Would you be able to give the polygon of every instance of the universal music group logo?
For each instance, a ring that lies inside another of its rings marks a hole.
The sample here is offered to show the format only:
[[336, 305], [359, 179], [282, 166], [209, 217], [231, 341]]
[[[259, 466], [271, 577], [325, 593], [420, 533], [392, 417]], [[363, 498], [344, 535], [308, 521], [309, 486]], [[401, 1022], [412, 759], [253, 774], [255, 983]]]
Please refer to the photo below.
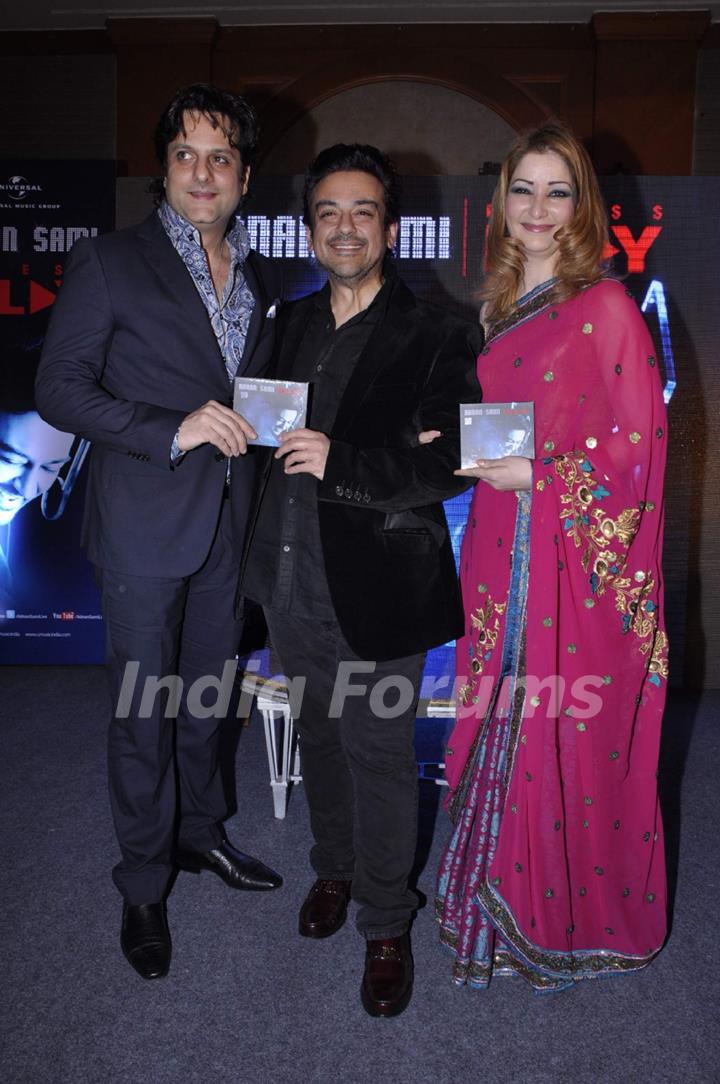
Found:
[[17, 201], [22, 201], [30, 194], [42, 193], [42, 186], [29, 182], [26, 178], [16, 175], [11, 177], [4, 183], [0, 182], [0, 194]]

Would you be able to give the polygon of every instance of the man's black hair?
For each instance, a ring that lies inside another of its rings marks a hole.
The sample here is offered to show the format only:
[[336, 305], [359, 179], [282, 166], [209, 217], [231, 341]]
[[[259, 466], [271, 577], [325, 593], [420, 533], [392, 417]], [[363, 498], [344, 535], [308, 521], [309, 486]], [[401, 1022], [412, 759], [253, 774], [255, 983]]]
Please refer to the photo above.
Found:
[[377, 148], [371, 145], [355, 144], [337, 144], [321, 151], [310, 164], [306, 172], [303, 196], [303, 220], [308, 227], [313, 228], [311, 203], [314, 191], [318, 184], [327, 176], [333, 173], [343, 171], [356, 171], [368, 173], [376, 178], [382, 185], [384, 193], [385, 213], [384, 224], [386, 228], [399, 220], [400, 181], [392, 161]]
[[166, 165], [168, 147], [184, 129], [184, 116], [186, 112], [202, 114], [215, 127], [221, 127], [223, 118], [230, 122], [226, 134], [229, 144], [239, 151], [243, 167], [252, 165], [256, 154], [259, 128], [255, 111], [242, 96], [202, 83], [196, 83], [179, 90], [166, 108], [157, 125], [154, 140], [156, 154], [164, 172]]

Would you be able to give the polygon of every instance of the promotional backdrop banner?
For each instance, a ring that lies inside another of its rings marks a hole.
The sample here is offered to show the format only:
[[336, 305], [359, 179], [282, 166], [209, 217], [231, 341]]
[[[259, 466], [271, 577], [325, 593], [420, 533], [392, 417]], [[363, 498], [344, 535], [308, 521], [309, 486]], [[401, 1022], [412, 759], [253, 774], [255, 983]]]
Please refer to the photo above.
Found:
[[[716, 417], [706, 406], [720, 401], [718, 325], [713, 303], [720, 228], [720, 217], [697, 212], [699, 208], [715, 207], [720, 196], [719, 178], [620, 176], [600, 179], [608, 214], [612, 273], [620, 277], [640, 305], [654, 340], [669, 416], [669, 452], [666, 485], [665, 601], [671, 649], [671, 682], [700, 688], [705, 680], [706, 643], [718, 639], [716, 612], [701, 597], [701, 567], [713, 567], [720, 576], [720, 544], [709, 523], [717, 513], [704, 498], [707, 481], [720, 475], [720, 447]], [[478, 320], [477, 292], [482, 279], [486, 229], [496, 176], [404, 178], [396, 256], [400, 273], [416, 294]], [[299, 297], [322, 285], [325, 277], [309, 256], [301, 212], [302, 178], [259, 178], [246, 217], [253, 247], [281, 262], [287, 297]], [[454, 667], [452, 644], [429, 654], [427, 674], [447, 683], [434, 689], [439, 698], [446, 697]], [[465, 526], [469, 493], [445, 504], [456, 554]], [[433, 683], [427, 683], [426, 693], [433, 696]]]
[[[62, 273], [66, 253], [78, 237], [102, 232], [112, 225], [115, 173], [111, 163], [11, 163], [0, 169], [0, 344], [3, 362], [0, 413], [0, 651], [7, 662], [97, 662], [104, 654], [98, 601], [90, 569], [78, 545], [83, 498], [81, 462], [83, 448], [54, 434], [30, 432], [40, 423], [25, 400], [27, 382], [15, 374], [30, 374]], [[713, 303], [720, 218], [696, 213], [699, 207], [715, 207], [720, 199], [720, 178], [618, 177], [600, 179], [608, 211], [613, 272], [620, 276], [641, 307], [653, 336], [669, 414], [670, 449], [666, 489], [666, 600], [673, 682], [700, 687], [705, 679], [706, 643], [718, 640], [717, 616], [701, 596], [701, 569], [720, 569], [719, 534], [710, 528], [717, 509], [706, 506], [706, 483], [720, 473], [717, 414], [706, 407], [720, 401], [717, 321]], [[405, 178], [396, 255], [400, 273], [417, 294], [477, 320], [477, 291], [482, 278], [485, 234], [495, 176]], [[320, 287], [325, 277], [309, 255], [301, 213], [302, 178], [259, 178], [244, 216], [254, 248], [279, 261], [290, 300]], [[427, 695], [448, 696], [454, 667], [452, 644], [431, 653], [428, 672], [447, 684], [427, 689]], [[464, 528], [469, 497], [467, 493], [446, 506], [456, 553]], [[35, 438], [44, 452], [31, 451]]]
[[61, 284], [67, 254], [80, 237], [96, 236], [113, 228], [115, 197], [115, 163], [104, 161], [0, 161], [0, 658], [8, 663], [100, 662], [105, 651], [98, 595], [90, 567], [80, 548], [84, 479], [81, 469], [88, 443], [50, 428], [36, 413], [32, 389], [40, 351], [51, 308]]

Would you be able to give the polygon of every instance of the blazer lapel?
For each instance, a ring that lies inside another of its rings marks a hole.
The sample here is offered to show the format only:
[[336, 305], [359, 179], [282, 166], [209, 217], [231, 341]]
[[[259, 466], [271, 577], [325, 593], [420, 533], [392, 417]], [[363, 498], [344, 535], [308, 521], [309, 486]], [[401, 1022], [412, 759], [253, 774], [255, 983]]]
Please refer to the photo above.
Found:
[[178, 321], [186, 330], [189, 344], [193, 344], [192, 351], [202, 357], [209, 357], [225, 372], [224, 362], [204, 304], [191, 276], [183, 261], [172, 245], [158, 217], [154, 214], [142, 224], [137, 235], [143, 240], [145, 257], [167, 290], [178, 303]]
[[243, 265], [243, 271], [247, 285], [255, 298], [255, 302], [248, 327], [242, 358], [239, 365], [237, 375], [245, 374], [251, 369], [253, 353], [257, 344], [267, 313], [270, 304], [262, 277], [257, 271], [254, 263], [252, 251]]
[[291, 380], [295, 378], [293, 372], [293, 366], [298, 354], [298, 350], [307, 326], [309, 313], [313, 303], [309, 297], [298, 301], [287, 307], [280, 309], [278, 333], [280, 345], [272, 375], [279, 379]]
[[356, 414], [379, 372], [405, 348], [408, 326], [408, 313], [415, 308], [415, 297], [402, 281], [398, 279], [388, 303], [388, 308], [384, 318], [375, 327], [355, 367], [340, 404], [333, 431], [335, 437], [340, 437]]

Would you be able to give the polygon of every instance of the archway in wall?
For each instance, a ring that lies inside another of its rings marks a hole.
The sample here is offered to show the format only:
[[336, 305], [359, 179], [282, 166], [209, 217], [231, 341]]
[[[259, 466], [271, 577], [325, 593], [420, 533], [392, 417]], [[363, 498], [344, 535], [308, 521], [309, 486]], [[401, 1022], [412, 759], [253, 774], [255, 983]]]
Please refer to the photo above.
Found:
[[372, 143], [391, 155], [401, 173], [408, 175], [475, 175], [483, 163], [502, 159], [515, 134], [514, 128], [495, 112], [472, 97], [436, 83], [405, 80], [385, 80], [351, 87], [327, 98], [308, 110], [280, 136], [263, 158], [262, 172], [265, 176], [303, 173], [310, 159], [322, 148], [338, 142]]

